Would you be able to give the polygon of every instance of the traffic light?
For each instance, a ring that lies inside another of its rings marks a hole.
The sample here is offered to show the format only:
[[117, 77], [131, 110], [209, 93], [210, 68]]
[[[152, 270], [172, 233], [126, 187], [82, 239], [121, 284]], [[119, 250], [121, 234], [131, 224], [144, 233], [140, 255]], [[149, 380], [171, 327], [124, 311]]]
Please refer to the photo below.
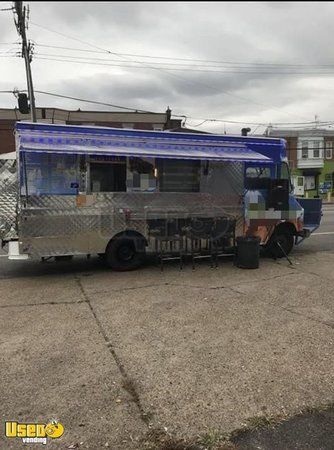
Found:
[[23, 93], [19, 93], [18, 96], [18, 106], [20, 113], [25, 114], [29, 114], [30, 110], [30, 107], [28, 103], [28, 98], [27, 94]]

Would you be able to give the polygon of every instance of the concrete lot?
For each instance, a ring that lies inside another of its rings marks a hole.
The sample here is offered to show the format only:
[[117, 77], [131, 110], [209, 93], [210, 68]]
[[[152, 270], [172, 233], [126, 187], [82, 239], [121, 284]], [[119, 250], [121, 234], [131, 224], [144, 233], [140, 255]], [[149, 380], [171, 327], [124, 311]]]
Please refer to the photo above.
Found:
[[[292, 415], [307, 407], [330, 403], [334, 401], [334, 308], [333, 304], [334, 264], [334, 250], [316, 252], [306, 246], [292, 255], [293, 267], [286, 260], [275, 261], [263, 259], [259, 270], [243, 270], [235, 268], [229, 258], [222, 261], [217, 269], [210, 269], [208, 261], [202, 261], [193, 272], [189, 263], [181, 273], [175, 263], [166, 264], [163, 274], [155, 264], [131, 273], [116, 273], [107, 270], [96, 260], [67, 263], [7, 263], [0, 284], [0, 377], [1, 420], [43, 422], [57, 417], [65, 426], [65, 435], [59, 440], [49, 441], [47, 448], [68, 448], [72, 445], [92, 449], [111, 448], [119, 450], [154, 448], [154, 432], [161, 429], [169, 438], [208, 442], [210, 436], [217, 436], [241, 427], [251, 418], [264, 415]], [[22, 442], [2, 439], [1, 448], [22, 448]]]

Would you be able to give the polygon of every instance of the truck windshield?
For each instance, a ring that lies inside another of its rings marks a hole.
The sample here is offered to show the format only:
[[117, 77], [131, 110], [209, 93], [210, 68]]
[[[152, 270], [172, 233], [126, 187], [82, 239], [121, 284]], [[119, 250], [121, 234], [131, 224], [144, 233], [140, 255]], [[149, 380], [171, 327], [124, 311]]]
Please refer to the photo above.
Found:
[[268, 167], [248, 167], [246, 170], [246, 177], [249, 178], [270, 178], [271, 176], [270, 168]]
[[246, 189], [268, 189], [269, 187], [271, 176], [271, 168], [267, 166], [250, 166], [246, 168], [246, 172], [245, 185]]

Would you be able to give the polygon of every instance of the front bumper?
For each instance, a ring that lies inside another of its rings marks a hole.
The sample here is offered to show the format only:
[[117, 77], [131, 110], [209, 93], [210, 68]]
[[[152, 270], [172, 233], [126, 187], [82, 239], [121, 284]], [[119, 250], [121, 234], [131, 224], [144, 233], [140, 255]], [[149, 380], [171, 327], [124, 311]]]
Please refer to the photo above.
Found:
[[298, 232], [297, 235], [297, 236], [302, 238], [304, 239], [310, 237], [311, 233], [311, 230], [307, 228], [304, 228], [304, 229]]

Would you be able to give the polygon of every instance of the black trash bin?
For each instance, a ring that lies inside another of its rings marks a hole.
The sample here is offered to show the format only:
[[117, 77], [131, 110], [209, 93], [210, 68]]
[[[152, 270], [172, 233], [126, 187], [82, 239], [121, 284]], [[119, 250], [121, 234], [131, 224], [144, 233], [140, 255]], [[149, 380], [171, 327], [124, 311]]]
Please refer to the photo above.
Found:
[[241, 236], [236, 238], [237, 246], [236, 252], [235, 265], [240, 268], [249, 269], [254, 269], [259, 268], [260, 244], [260, 237], [247, 237]]

